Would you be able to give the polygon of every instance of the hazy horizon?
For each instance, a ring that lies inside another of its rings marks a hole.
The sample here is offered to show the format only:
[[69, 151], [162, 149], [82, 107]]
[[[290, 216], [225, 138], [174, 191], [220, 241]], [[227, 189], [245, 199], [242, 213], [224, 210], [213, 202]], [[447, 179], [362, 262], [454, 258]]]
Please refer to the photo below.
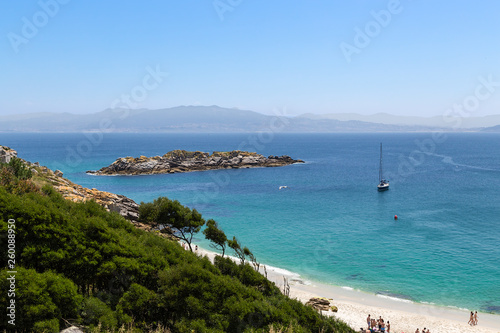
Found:
[[[151, 111], [171, 109], [179, 107], [219, 107], [225, 109], [232, 109], [242, 111], [246, 111], [255, 112], [263, 115], [296, 117], [310, 114], [318, 116], [339, 115], [353, 115], [368, 116], [387, 115], [397, 117], [406, 117], [427, 118], [444, 117], [444, 114], [426, 115], [398, 114], [383, 112], [375, 112], [371, 113], [367, 112], [364, 113], [360, 112], [340, 112], [318, 113], [313, 111], [293, 114], [289, 113], [286, 107], [277, 108], [268, 112], [261, 112], [254, 110], [221, 105], [178, 105], [174, 106], [153, 108], [131, 108], [130, 111], [147, 110]], [[73, 115], [90, 115], [100, 113], [112, 108], [105, 108], [107, 109], [77, 112], [67, 111], [49, 111], [8, 113], [0, 113], [0, 117], [6, 117], [20, 115], [40, 114], [47, 113], [60, 114], [67, 113]], [[493, 116], [500, 116], [500, 112], [493, 114], [478, 115], [472, 114], [463, 118], [481, 118]], [[460, 117], [460, 114], [455, 116]]]
[[0, 84], [4, 97], [0, 102], [0, 116], [44, 112], [88, 114], [115, 107], [161, 109], [184, 105], [217, 105], [271, 115], [277, 110], [286, 110], [288, 115], [346, 113], [369, 115], [384, 113], [400, 116], [419, 116], [428, 117], [448, 115], [471, 117], [500, 114], [500, 45], [496, 42], [500, 33], [500, 3], [492, 0], [482, 2], [481, 6], [467, 1], [448, 3], [429, 3], [405, 0], [331, 2], [324, 0], [312, 3], [217, 0], [200, 3], [151, 1], [147, 3], [113, 1], [82, 3], [65, 0], [42, 0], [35, 2], [13, 2], [0, 15], [0, 32], [2, 36], [0, 62], [3, 75]]

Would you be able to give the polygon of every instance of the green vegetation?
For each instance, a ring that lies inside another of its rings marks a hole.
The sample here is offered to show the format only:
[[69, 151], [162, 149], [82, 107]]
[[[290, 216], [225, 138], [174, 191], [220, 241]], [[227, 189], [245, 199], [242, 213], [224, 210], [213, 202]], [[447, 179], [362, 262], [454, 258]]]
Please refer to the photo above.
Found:
[[[116, 213], [110, 213], [94, 202], [76, 203], [66, 200], [49, 185], [39, 188], [28, 179], [22, 179], [23, 171], [18, 173], [9, 166], [2, 166], [0, 172], [9, 181], [0, 185], [0, 261], [7, 264], [7, 236], [9, 219], [15, 219], [16, 251], [16, 329], [20, 332], [56, 332], [65, 327], [66, 321], [87, 327], [92, 332], [106, 331], [111, 332], [266, 332], [283, 330], [289, 332], [353, 332], [347, 325], [330, 318], [324, 318], [313, 309], [284, 296], [277, 287], [247, 264], [237, 264], [228, 258], [216, 257], [215, 264], [189, 251], [184, 251], [177, 242], [138, 229]], [[179, 227], [178, 231], [188, 232], [199, 230], [204, 220], [194, 211], [166, 198], [158, 198], [158, 207], [146, 205], [142, 209], [155, 216], [156, 221]], [[0, 272], [0, 290], [9, 290], [8, 269], [4, 267]], [[7, 315], [1, 315], [0, 328], [9, 328]], [[0, 304], [8, 304], [9, 299], [6, 292], [1, 292]], [[187, 227], [177, 223], [187, 223]]]
[[163, 157], [170, 159], [174, 159], [178, 158], [182, 159], [191, 158], [201, 159], [207, 157], [208, 154], [198, 151], [175, 150], [174, 150], [163, 155]]
[[227, 237], [224, 232], [224, 231], [220, 229], [217, 222], [211, 219], [206, 222], [206, 228], [203, 232], [206, 239], [212, 242], [211, 247], [217, 250], [222, 251], [222, 257], [224, 257], [225, 252], [227, 244]]
[[23, 163], [21, 159], [15, 157], [10, 160], [10, 163], [0, 163], [0, 186], [4, 187], [9, 191], [15, 193], [26, 193], [36, 191], [37, 187], [31, 182], [29, 180], [32, 176], [31, 170]]
[[241, 265], [245, 265], [246, 254], [250, 254], [250, 250], [246, 247], [242, 247], [240, 243], [234, 235], [232, 239], [227, 241], [228, 247], [230, 247], [234, 252], [236, 256], [236, 257], [240, 259]]
[[20, 180], [26, 180], [31, 178], [32, 177], [32, 173], [30, 169], [24, 164], [22, 160], [16, 157], [13, 157], [8, 164], [4, 164], [0, 165], [0, 167], [5, 168], [6, 168], [13, 173], [16, 178]]
[[140, 219], [154, 227], [167, 227], [174, 232], [171, 234], [177, 239], [185, 241], [188, 245], [191, 251], [193, 251], [191, 245], [194, 234], [200, 231], [201, 227], [205, 224], [205, 221], [200, 214], [195, 209], [191, 209], [182, 205], [177, 200], [173, 201], [165, 197], [160, 197], [152, 203], [146, 203], [142, 202], [139, 209]]

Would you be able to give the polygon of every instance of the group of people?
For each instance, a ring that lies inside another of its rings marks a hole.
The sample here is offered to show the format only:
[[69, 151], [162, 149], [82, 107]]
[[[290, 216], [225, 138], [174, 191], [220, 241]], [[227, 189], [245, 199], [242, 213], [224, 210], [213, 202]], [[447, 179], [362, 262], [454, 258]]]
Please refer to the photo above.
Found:
[[468, 322], [469, 325], [473, 326], [477, 325], [478, 321], [477, 315], [477, 311], [473, 312], [471, 310], [470, 317], [470, 318]]
[[[377, 332], [385, 332], [390, 333], [390, 322], [385, 323], [384, 319], [380, 316], [377, 320], [373, 318], [369, 314], [366, 320], [368, 327], [366, 331], [362, 328], [362, 332], [370, 333]], [[471, 311], [470, 316], [468, 323], [469, 325], [474, 326], [478, 323], [477, 311]], [[431, 333], [430, 329], [424, 328], [420, 331], [418, 327], [414, 333]]]
[[369, 314], [366, 320], [368, 328], [367, 327], [366, 333], [371, 332], [369, 333], [378, 332], [385, 332], [390, 333], [390, 323], [389, 321], [385, 322], [383, 318], [380, 315], [378, 319], [371, 318], [371, 315]]
[[[385, 323], [384, 319], [380, 316], [379, 315], [379, 319], [377, 319], [371, 318], [370, 314], [369, 314], [366, 320], [368, 327], [366, 331], [362, 329], [361, 330], [365, 332], [367, 333], [380, 332], [385, 332], [390, 333], [390, 322]], [[424, 327], [421, 332], [417, 327], [415, 333], [431, 333], [430, 329], [428, 329]], [[472, 317], [472, 311], [471, 313], [471, 319]], [[477, 317], [477, 313], [476, 311], [476, 315]]]
[[[378, 319], [371, 318], [370, 313], [366, 320], [368, 328], [367, 327], [366, 332], [362, 327], [361, 330], [363, 332], [369, 333], [378, 332], [385, 332], [390, 333], [390, 322], [385, 323], [385, 322], [380, 315]], [[468, 325], [475, 326], [478, 322], [477, 311], [471, 311], [469, 320]], [[420, 331], [418, 327], [414, 333], [431, 333], [430, 329], [424, 328]]]

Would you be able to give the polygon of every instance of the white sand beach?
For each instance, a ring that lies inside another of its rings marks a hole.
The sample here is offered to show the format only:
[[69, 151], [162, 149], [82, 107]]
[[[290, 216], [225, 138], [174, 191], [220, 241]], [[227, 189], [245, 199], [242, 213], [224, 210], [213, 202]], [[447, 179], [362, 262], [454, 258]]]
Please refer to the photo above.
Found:
[[[323, 297], [331, 299], [331, 305], [337, 306], [339, 312], [322, 312], [326, 314], [341, 319], [354, 329], [359, 332], [361, 327], [366, 328], [366, 319], [369, 313], [373, 319], [381, 317], [386, 321], [390, 321], [392, 333], [414, 333], [418, 327], [421, 332], [424, 327], [430, 329], [430, 333], [450, 333], [454, 332], [469, 333], [500, 333], [500, 315], [478, 313], [478, 326], [472, 326], [468, 325], [470, 311], [462, 309], [456, 309], [422, 304], [366, 293], [360, 291], [319, 283], [307, 284], [297, 275], [278, 268], [266, 267], [268, 279], [276, 283], [283, 290], [284, 281], [283, 277], [287, 277], [290, 288], [290, 297], [298, 299], [304, 303], [313, 297]], [[217, 253], [200, 248], [196, 251], [199, 255], [207, 256], [211, 261]], [[264, 269], [261, 265], [261, 274]]]

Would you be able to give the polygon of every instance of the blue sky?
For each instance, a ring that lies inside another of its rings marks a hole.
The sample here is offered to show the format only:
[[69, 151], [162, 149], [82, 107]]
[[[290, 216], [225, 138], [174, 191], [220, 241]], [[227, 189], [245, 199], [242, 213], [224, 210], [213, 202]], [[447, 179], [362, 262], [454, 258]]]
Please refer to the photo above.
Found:
[[[133, 96], [130, 106], [154, 109], [182, 105], [215, 105], [252, 110], [267, 114], [286, 109], [288, 114], [354, 112], [364, 114], [384, 112], [400, 115], [440, 116], [455, 103], [463, 103], [481, 87], [481, 79], [500, 82], [500, 2], [495, 0], [473, 1], [388, 0], [310, 1], [257, 0], [99, 1], [52, 0], [30, 1], [4, 1], [0, 16], [0, 88], [2, 92], [0, 115], [39, 112], [94, 113], [113, 106], [126, 95]], [[470, 108], [468, 115], [500, 114], [500, 84], [490, 86], [490, 93]], [[149, 72], [159, 70], [162, 74], [156, 82]]]

